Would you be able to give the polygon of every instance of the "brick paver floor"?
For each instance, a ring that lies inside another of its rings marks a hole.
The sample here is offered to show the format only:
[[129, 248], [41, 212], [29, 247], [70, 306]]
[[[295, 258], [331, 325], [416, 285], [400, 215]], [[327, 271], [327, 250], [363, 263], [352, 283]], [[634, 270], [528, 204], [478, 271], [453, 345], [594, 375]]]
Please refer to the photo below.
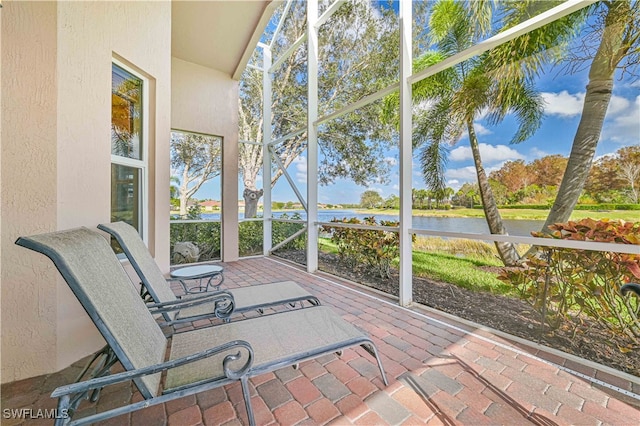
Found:
[[[513, 343], [506, 339], [434, 312], [401, 308], [390, 299], [326, 275], [310, 275], [298, 268], [273, 258], [256, 258], [225, 264], [225, 284], [228, 288], [289, 280], [294, 280], [319, 297], [323, 304], [331, 307], [344, 318], [367, 332], [377, 345], [390, 381], [389, 387], [383, 385], [374, 359], [361, 348], [345, 350], [340, 357], [333, 354], [302, 363], [298, 369], [289, 367], [251, 379], [252, 403], [258, 425], [330, 424], [383, 425], [452, 424], [563, 425], [640, 425], [640, 380], [636, 377], [616, 373], [591, 363], [584, 363], [519, 342]], [[111, 419], [103, 424], [118, 425], [229, 425], [248, 424], [240, 385], [236, 383]], [[2, 425], [35, 424], [51, 424], [51, 420], [11, 418], [11, 409], [27, 408], [32, 411], [21, 413], [36, 417], [39, 410], [55, 408], [55, 401], [48, 397], [54, 387], [72, 382], [86, 360], [81, 360], [61, 372], [2, 385]], [[77, 417], [143, 399], [134, 387], [127, 384], [104, 390], [96, 406], [83, 405]], [[602, 384], [607, 383], [625, 392], [619, 393]]]

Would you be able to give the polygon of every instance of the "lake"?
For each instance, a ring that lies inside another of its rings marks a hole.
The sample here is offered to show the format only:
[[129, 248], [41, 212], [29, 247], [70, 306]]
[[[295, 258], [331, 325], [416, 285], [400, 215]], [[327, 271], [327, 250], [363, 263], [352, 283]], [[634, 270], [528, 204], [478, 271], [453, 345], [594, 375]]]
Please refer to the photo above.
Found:
[[[443, 217], [413, 216], [412, 227], [416, 229], [434, 230], [438, 231], [488, 234], [489, 230], [485, 218]], [[504, 219], [503, 221], [510, 235], [529, 236], [531, 231], [539, 231], [545, 221], [539, 220], [514, 220]], [[318, 215], [319, 222], [329, 222], [334, 218], [350, 218], [355, 217], [362, 219], [372, 215], [356, 213], [354, 210], [319, 210]], [[290, 217], [297, 212], [304, 220], [307, 214], [302, 210], [292, 210], [284, 212], [274, 212], [273, 216], [277, 218], [285, 214]], [[376, 220], [398, 221], [398, 216], [392, 215], [375, 215]], [[201, 218], [212, 220], [220, 219], [220, 213], [204, 213]]]

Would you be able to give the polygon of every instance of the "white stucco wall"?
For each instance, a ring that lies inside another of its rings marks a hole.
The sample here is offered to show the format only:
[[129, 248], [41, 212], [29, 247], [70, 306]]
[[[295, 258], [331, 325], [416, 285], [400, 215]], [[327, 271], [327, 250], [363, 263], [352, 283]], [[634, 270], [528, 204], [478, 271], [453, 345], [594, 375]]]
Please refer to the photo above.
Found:
[[93, 227], [110, 219], [110, 172], [111, 64], [115, 56], [132, 65], [150, 79], [149, 211], [149, 246], [163, 270], [169, 270], [169, 161], [171, 58], [171, 4], [166, 2], [5, 2], [2, 14], [2, 209], [2, 383], [58, 370], [99, 348], [103, 343], [95, 328], [51, 263], [46, 258], [12, 244], [18, 236], [81, 226]]
[[172, 88], [171, 126], [176, 129], [220, 136], [223, 138], [222, 212], [223, 260], [227, 262], [238, 260], [238, 90], [238, 82], [221, 72], [173, 57], [172, 62]]

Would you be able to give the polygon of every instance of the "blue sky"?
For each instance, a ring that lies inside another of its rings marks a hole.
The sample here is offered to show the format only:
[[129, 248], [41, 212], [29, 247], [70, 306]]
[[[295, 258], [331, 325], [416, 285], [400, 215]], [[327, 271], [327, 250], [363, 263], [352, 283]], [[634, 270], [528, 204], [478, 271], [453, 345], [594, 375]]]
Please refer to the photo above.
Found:
[[[572, 76], [549, 74], [543, 75], [539, 81], [538, 87], [545, 101], [545, 117], [541, 127], [535, 135], [521, 144], [510, 145], [509, 141], [515, 130], [515, 122], [509, 117], [497, 127], [489, 127], [481, 117], [476, 120], [475, 125], [481, 144], [481, 153], [485, 168], [489, 172], [500, 168], [504, 162], [521, 159], [527, 162], [552, 154], [569, 155], [580, 117], [587, 79], [585, 72]], [[616, 81], [613, 94], [596, 154], [597, 157], [613, 153], [624, 146], [640, 144], [640, 82], [632, 83], [626, 80]], [[369, 189], [377, 191], [385, 198], [393, 194], [398, 195], [398, 149], [391, 149], [381, 160], [392, 164], [389, 184], [383, 185], [373, 183], [367, 187], [359, 186], [350, 181], [338, 180], [333, 184], [319, 187], [319, 202], [337, 204], [358, 202], [362, 193]], [[458, 190], [465, 182], [475, 182], [475, 171], [466, 134], [450, 151], [446, 174], [448, 185]], [[296, 182], [301, 193], [306, 197], [306, 155], [302, 155], [288, 167], [288, 172]], [[274, 201], [297, 201], [296, 195], [283, 177], [275, 186], [272, 197]], [[211, 198], [220, 200], [220, 179], [214, 179], [206, 184], [195, 196], [200, 199]], [[413, 188], [425, 188], [418, 168], [414, 163], [413, 174]], [[240, 181], [239, 200], [243, 188]]]
[[[553, 154], [568, 156], [580, 118], [585, 89], [587, 82], [586, 73], [571, 76], [545, 75], [539, 81], [538, 87], [545, 101], [545, 117], [541, 127], [532, 138], [520, 144], [510, 146], [509, 142], [515, 131], [516, 126], [513, 119], [509, 117], [497, 127], [490, 127], [480, 116], [475, 126], [481, 142], [481, 152], [485, 168], [489, 171], [499, 169], [505, 162], [520, 159], [530, 162], [538, 158]], [[612, 153], [624, 146], [640, 144], [640, 82], [633, 84], [627, 81], [616, 81], [613, 98], [610, 103], [596, 157]], [[376, 190], [385, 198], [393, 194], [398, 195], [398, 149], [386, 152], [384, 160], [393, 165], [389, 184], [383, 185], [373, 183], [367, 187], [359, 186], [350, 181], [340, 180], [331, 185], [319, 188], [319, 200], [323, 203], [358, 203], [361, 193], [369, 189]], [[475, 182], [475, 170], [471, 156], [468, 139], [466, 135], [450, 150], [446, 175], [449, 187], [457, 189], [466, 182]], [[289, 167], [289, 173], [298, 182], [301, 192], [306, 193], [306, 158], [301, 158]], [[283, 178], [274, 188], [273, 199], [277, 201], [295, 200], [295, 194], [288, 188], [288, 184]], [[425, 188], [419, 169], [414, 163], [413, 178], [413, 188]]]
[[[508, 117], [498, 126], [490, 128], [482, 116], [476, 118], [475, 127], [481, 143], [481, 153], [485, 169], [489, 172], [499, 169], [505, 162], [520, 159], [529, 162], [547, 155], [558, 154], [568, 157], [580, 118], [585, 89], [588, 81], [586, 70], [572, 75], [567, 75], [556, 69], [542, 74], [535, 85], [545, 100], [545, 115], [541, 128], [528, 141], [511, 146], [509, 142], [515, 131], [516, 125], [512, 117]], [[613, 153], [624, 146], [640, 144], [640, 81], [617, 77], [601, 137], [595, 157]], [[393, 194], [398, 195], [398, 149], [391, 149], [380, 159], [392, 165], [388, 184], [371, 183], [367, 186], [359, 186], [350, 181], [338, 180], [333, 184], [319, 187], [319, 202], [333, 204], [358, 203], [362, 193], [367, 190], [376, 190], [385, 198]], [[464, 135], [450, 150], [446, 174], [448, 185], [456, 190], [466, 182], [475, 182], [475, 171], [469, 147], [468, 137]], [[306, 153], [289, 166], [288, 171], [296, 183], [301, 193], [306, 197]], [[281, 178], [273, 190], [272, 200], [277, 201], [294, 201], [298, 200], [285, 178]], [[200, 199], [211, 198], [220, 200], [220, 179], [213, 179], [195, 195]], [[413, 188], [424, 188], [422, 177], [414, 161], [413, 174]], [[242, 183], [239, 179], [239, 200], [243, 189]]]
[[[520, 159], [530, 162], [547, 155], [556, 154], [568, 156], [580, 117], [585, 88], [587, 83], [586, 73], [571, 76], [547, 74], [540, 79], [538, 87], [545, 101], [545, 116], [542, 126], [532, 138], [520, 144], [512, 145], [508, 143], [515, 130], [515, 124], [509, 117], [498, 127], [489, 127], [482, 117], [476, 120], [476, 129], [481, 142], [481, 152], [485, 168], [489, 171], [500, 168], [504, 162]], [[640, 82], [623, 81], [616, 81], [613, 98], [610, 103], [596, 157], [612, 153], [624, 146], [640, 144]], [[361, 193], [370, 189], [378, 191], [385, 198], [393, 194], [398, 195], [398, 149], [387, 151], [384, 160], [392, 164], [389, 184], [383, 185], [373, 183], [367, 187], [359, 186], [350, 181], [340, 180], [328, 186], [319, 186], [319, 200], [323, 203], [358, 203]], [[446, 175], [449, 186], [456, 189], [466, 182], [475, 182], [475, 172], [466, 134], [455, 146], [451, 147]], [[288, 170], [303, 195], [306, 195], [306, 154], [289, 166]], [[275, 186], [272, 197], [274, 201], [296, 201], [296, 196], [283, 177]], [[197, 198], [220, 198], [220, 180], [215, 178], [198, 192]], [[413, 188], [425, 188], [418, 169], [414, 164]]]

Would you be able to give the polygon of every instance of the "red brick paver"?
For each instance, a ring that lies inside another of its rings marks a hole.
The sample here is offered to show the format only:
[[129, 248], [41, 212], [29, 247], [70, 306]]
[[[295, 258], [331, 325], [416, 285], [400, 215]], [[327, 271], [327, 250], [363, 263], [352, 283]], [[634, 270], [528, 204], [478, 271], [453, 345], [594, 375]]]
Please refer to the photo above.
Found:
[[[380, 298], [367, 295], [367, 290], [323, 275], [310, 275], [300, 269], [271, 258], [256, 258], [225, 264], [225, 286], [229, 288], [281, 281], [294, 280], [349, 321], [369, 333], [378, 348], [391, 384], [384, 387], [375, 360], [361, 348], [345, 350], [340, 358], [333, 354], [302, 363], [297, 371], [290, 367], [252, 378], [249, 385], [257, 425], [305, 425], [328, 424], [344, 425], [425, 424], [640, 424], [640, 400], [633, 396], [623, 396], [560, 369], [569, 368], [632, 392], [640, 391], [640, 379], [609, 372], [520, 343], [516, 344], [465, 324], [455, 322], [435, 312], [412, 312]], [[155, 406], [99, 423], [103, 425], [247, 425], [247, 416], [240, 383], [230, 385]], [[86, 360], [80, 360], [61, 372], [2, 385], [2, 409], [50, 409], [56, 405], [48, 396], [57, 387], [72, 382]], [[78, 417], [143, 399], [133, 385], [124, 384], [105, 389], [97, 406], [84, 402], [79, 408]], [[2, 425], [38, 425], [42, 420], [26, 419], [21, 418], [2, 418]]]

